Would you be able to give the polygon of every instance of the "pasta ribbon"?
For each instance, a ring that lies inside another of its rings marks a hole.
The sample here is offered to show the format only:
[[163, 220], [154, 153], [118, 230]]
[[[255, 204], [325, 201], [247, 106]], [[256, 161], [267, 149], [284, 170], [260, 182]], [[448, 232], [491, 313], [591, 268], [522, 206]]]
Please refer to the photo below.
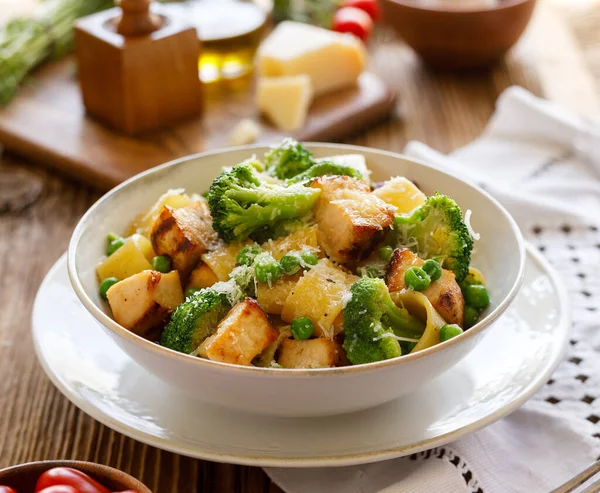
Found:
[[420, 292], [409, 290], [403, 290], [403, 291], [391, 293], [392, 299], [396, 305], [406, 308], [410, 313], [423, 321], [426, 325], [425, 330], [418, 342], [412, 350], [411, 354], [433, 346], [440, 343], [440, 328], [446, 324], [445, 320], [440, 316], [426, 296]]

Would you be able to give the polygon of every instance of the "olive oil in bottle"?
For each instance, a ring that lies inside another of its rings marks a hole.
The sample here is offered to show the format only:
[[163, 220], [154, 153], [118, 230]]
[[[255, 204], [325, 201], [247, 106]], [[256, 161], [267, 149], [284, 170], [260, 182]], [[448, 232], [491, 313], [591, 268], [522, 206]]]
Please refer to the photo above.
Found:
[[272, 0], [189, 0], [185, 6], [187, 19], [197, 28], [199, 37], [203, 42], [202, 54], [199, 61], [199, 72], [201, 80], [205, 83], [236, 79], [245, 75], [252, 71], [255, 52], [261, 40], [272, 9]]

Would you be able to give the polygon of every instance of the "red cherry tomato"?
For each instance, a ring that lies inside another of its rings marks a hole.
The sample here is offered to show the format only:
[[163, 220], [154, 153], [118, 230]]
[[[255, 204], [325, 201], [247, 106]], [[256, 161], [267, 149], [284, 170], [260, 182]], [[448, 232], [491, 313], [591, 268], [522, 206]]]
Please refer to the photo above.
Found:
[[368, 14], [363, 10], [353, 7], [343, 7], [334, 14], [333, 25], [333, 30], [339, 32], [346, 33], [350, 33], [356, 36], [360, 39], [364, 41], [368, 38], [373, 28], [373, 22]]
[[[103, 486], [87, 475], [80, 471], [71, 468], [63, 467], [58, 467], [49, 470], [40, 476], [36, 485], [35, 493], [40, 493], [46, 488], [53, 486], [61, 485], [73, 487], [77, 493], [111, 493], [109, 489]], [[44, 492], [45, 493], [61, 493], [63, 492]], [[64, 493], [72, 493], [65, 491]]]
[[38, 493], [79, 493], [79, 491], [73, 487], [72, 486], [62, 485], [55, 485], [43, 489]]
[[380, 10], [378, 0], [344, 0], [342, 3], [342, 7], [354, 7], [360, 9], [364, 11], [370, 16], [373, 21], [377, 21], [380, 16]]
[[18, 493], [13, 488], [6, 486], [0, 486], [0, 493]]

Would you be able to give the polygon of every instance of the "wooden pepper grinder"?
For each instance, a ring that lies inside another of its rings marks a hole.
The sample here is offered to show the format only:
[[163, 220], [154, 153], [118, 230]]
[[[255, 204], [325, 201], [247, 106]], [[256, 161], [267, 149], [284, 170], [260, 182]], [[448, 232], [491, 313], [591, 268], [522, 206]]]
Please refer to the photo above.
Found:
[[135, 134], [168, 126], [178, 121], [199, 115], [202, 110], [202, 94], [198, 71], [200, 45], [195, 28], [191, 27], [164, 5], [159, 14], [151, 12], [152, 0], [120, 0], [119, 7], [77, 20], [75, 28], [76, 56], [78, 64], [78, 73], [84, 104], [89, 114], [109, 125], [128, 134]]

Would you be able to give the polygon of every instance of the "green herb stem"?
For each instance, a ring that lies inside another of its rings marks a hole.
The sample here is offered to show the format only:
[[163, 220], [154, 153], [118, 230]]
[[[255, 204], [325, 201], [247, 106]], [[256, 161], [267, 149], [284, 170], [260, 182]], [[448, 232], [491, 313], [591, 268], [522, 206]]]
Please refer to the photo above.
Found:
[[0, 27], [0, 106], [5, 106], [12, 100], [21, 84], [28, 74], [38, 65], [49, 58], [59, 58], [72, 50], [73, 42], [73, 26], [76, 19], [114, 6], [113, 0], [45, 0], [40, 6], [35, 15], [29, 18], [17, 18], [7, 23], [4, 27]]

